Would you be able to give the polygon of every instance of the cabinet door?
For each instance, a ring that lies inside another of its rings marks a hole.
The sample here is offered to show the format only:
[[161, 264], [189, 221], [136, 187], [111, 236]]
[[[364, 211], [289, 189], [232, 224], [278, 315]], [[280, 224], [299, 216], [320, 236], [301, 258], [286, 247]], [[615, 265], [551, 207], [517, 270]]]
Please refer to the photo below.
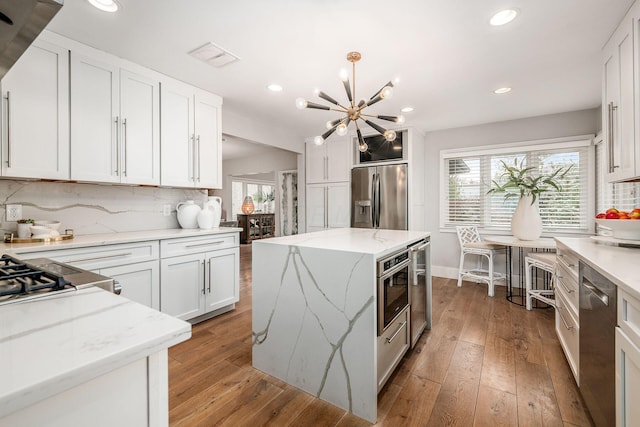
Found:
[[58, 179], [69, 179], [69, 75], [68, 50], [42, 41], [35, 41], [2, 80], [3, 105], [2, 138], [2, 176], [33, 178]]
[[160, 302], [159, 261], [148, 261], [150, 262], [139, 263], [115, 267], [105, 268], [100, 270], [100, 274], [114, 279], [118, 281], [122, 287], [121, 297], [122, 296], [136, 302], [158, 310], [160, 309]]
[[235, 303], [239, 301], [239, 248], [234, 248], [206, 253], [208, 278], [207, 284], [206, 303], [206, 312], [221, 308]]
[[204, 313], [205, 276], [204, 259], [203, 253], [162, 259], [161, 263], [161, 288], [160, 311], [184, 320], [196, 317]]
[[349, 138], [341, 138], [339, 139], [330, 139], [325, 143], [326, 147], [327, 167], [327, 181], [331, 182], [344, 181], [350, 181], [350, 175], [352, 151]]
[[640, 347], [634, 344], [629, 338], [618, 326], [616, 329], [616, 403], [617, 409], [616, 426], [632, 426], [639, 425], [640, 421], [640, 407], [637, 402], [640, 402]]
[[326, 227], [326, 188], [325, 186], [307, 186], [306, 194], [307, 230], [313, 229], [316, 230]]
[[311, 142], [306, 144], [306, 183], [319, 183], [325, 181], [326, 171], [325, 145], [318, 146]]
[[97, 61], [71, 53], [71, 180], [106, 182], [120, 182], [120, 165], [118, 161], [119, 155], [118, 151], [120, 120], [118, 113], [119, 104], [118, 93], [119, 70], [117, 66]]
[[633, 21], [624, 21], [614, 34], [604, 50], [603, 75], [603, 126], [607, 148], [607, 164], [608, 172], [606, 177], [607, 181], [616, 181], [636, 176], [635, 153], [634, 83]]
[[350, 184], [348, 183], [327, 184], [327, 226], [330, 228], [341, 228], [350, 226]]
[[173, 82], [163, 83], [161, 85], [161, 184], [170, 186], [191, 187], [195, 186], [194, 179], [193, 149], [194, 145], [194, 101], [193, 88]]
[[220, 101], [217, 96], [201, 91], [197, 91], [195, 98], [195, 128], [196, 154], [195, 167], [196, 187], [205, 188], [222, 188], [221, 137], [221, 132], [220, 121], [221, 117], [220, 108]]
[[121, 156], [120, 161], [122, 166], [121, 179], [123, 183], [156, 185], [160, 184], [160, 160], [159, 85], [158, 81], [124, 70], [120, 70], [120, 111], [122, 123], [121, 128]]

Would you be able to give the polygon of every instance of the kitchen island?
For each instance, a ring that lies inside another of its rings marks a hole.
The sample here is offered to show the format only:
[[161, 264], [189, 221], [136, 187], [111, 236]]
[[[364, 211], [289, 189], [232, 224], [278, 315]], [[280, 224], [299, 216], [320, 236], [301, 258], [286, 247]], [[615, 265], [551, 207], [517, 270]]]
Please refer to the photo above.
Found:
[[56, 426], [89, 425], [95, 426], [134, 425], [168, 426], [168, 389], [167, 348], [188, 339], [191, 334], [190, 324], [98, 288], [86, 288], [77, 291], [63, 293], [50, 297], [0, 306], [0, 359], [3, 365], [0, 371], [0, 426]]
[[[376, 422], [380, 370], [378, 363], [379, 343], [376, 274], [376, 261], [384, 257], [430, 236], [427, 232], [365, 229], [334, 229], [318, 232], [253, 242], [252, 291], [253, 367], [265, 372], [371, 422]], [[408, 337], [408, 315], [405, 311], [398, 315], [405, 322], [390, 328], [392, 333], [403, 330]], [[401, 354], [393, 360], [395, 366], [408, 346], [404, 346]]]

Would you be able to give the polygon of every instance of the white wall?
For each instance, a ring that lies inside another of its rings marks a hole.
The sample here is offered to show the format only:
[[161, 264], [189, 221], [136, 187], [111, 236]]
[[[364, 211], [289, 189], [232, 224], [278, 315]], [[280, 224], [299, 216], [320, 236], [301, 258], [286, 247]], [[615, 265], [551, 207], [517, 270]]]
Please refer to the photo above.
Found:
[[489, 145], [495, 144], [597, 133], [601, 126], [599, 109], [593, 109], [500, 122], [481, 125], [437, 131], [427, 133], [425, 139], [425, 174], [426, 230], [432, 232], [432, 262], [434, 275], [445, 277], [457, 277], [459, 254], [459, 246], [456, 233], [440, 233], [439, 228], [439, 205], [440, 171], [439, 154], [441, 150], [448, 149]]
[[[222, 218], [231, 219], [231, 186], [232, 176], [255, 174], [269, 174], [273, 173], [272, 178], [274, 183], [277, 185], [277, 176], [274, 172], [285, 170], [293, 170], [297, 169], [297, 153], [275, 149], [271, 152], [267, 153], [262, 152], [257, 156], [252, 156], [227, 160], [223, 160], [222, 164], [223, 184], [222, 190], [214, 190], [212, 194], [219, 195], [223, 200], [223, 209]], [[257, 175], [257, 179], [262, 179], [264, 176]]]

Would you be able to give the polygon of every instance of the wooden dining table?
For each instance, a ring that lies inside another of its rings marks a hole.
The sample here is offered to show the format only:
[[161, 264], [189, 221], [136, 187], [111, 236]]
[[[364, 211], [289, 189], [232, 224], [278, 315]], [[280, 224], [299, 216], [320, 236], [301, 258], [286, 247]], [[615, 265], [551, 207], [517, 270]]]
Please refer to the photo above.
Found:
[[[541, 238], [534, 240], [521, 240], [513, 236], [483, 236], [483, 241], [493, 244], [505, 246], [506, 250], [506, 255], [505, 259], [507, 288], [506, 298], [511, 302], [522, 306], [526, 306], [525, 267], [525, 250], [528, 252], [555, 252], [556, 248], [556, 244], [554, 238]], [[551, 284], [551, 278], [549, 273], [543, 272], [534, 276], [534, 287], [539, 290], [541, 286], [545, 289], [549, 289]], [[513, 248], [517, 249], [517, 255], [518, 287], [513, 287], [513, 273], [514, 269], [513, 260]], [[548, 305], [534, 299], [534, 308], [548, 308]]]

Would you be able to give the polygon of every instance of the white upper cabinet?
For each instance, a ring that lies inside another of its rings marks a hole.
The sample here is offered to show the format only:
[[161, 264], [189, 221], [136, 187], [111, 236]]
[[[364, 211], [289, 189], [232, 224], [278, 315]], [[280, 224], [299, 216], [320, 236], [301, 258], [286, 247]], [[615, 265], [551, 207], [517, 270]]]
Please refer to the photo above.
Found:
[[160, 183], [159, 164], [159, 82], [121, 69], [118, 65], [71, 53], [71, 180], [156, 185]]
[[69, 73], [68, 50], [43, 41], [39, 40], [32, 44], [2, 80], [2, 175], [9, 177], [55, 179], [69, 179]]
[[162, 82], [161, 123], [162, 140], [161, 147], [161, 184], [171, 186], [205, 188], [221, 188], [221, 100], [218, 96], [179, 82], [168, 79]]
[[313, 183], [336, 182], [350, 181], [350, 175], [352, 151], [348, 137], [343, 138], [329, 138], [323, 145], [318, 146], [311, 142], [306, 143], [306, 182], [309, 184]]

